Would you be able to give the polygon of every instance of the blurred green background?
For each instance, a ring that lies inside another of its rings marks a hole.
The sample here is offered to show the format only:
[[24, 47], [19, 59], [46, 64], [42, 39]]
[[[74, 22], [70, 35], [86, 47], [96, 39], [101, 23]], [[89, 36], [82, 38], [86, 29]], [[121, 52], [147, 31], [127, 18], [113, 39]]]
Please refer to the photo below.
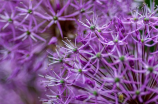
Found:
[[[152, 0], [145, 0], [145, 4], [146, 2], [150, 8], [150, 1], [154, 1]], [[158, 5], [158, 0], [155, 0], [155, 5]]]

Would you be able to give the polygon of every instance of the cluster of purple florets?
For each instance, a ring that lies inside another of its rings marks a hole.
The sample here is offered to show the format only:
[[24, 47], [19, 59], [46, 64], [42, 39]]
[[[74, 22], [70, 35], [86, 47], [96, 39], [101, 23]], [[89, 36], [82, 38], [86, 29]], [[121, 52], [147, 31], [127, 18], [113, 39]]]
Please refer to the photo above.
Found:
[[[45, 104], [158, 104], [157, 78], [158, 74], [158, 9], [154, 2], [150, 2], [150, 7], [140, 2], [141, 8], [136, 8], [140, 4], [132, 0], [5, 0], [0, 0], [0, 56], [1, 72], [6, 73], [6, 79], [0, 78], [3, 79], [3, 84], [7, 80], [18, 84], [18, 80], [25, 80], [30, 77], [39, 75], [42, 80], [42, 84], [39, 80], [38, 83], [42, 85], [36, 85], [37, 88], [43, 86], [45, 86], [46, 93], [40, 92], [46, 96], [39, 95], [39, 100]], [[69, 32], [70, 28], [66, 27], [69, 22], [75, 28]], [[30, 73], [26, 75], [20, 73]], [[21, 74], [20, 78], [17, 77]]]

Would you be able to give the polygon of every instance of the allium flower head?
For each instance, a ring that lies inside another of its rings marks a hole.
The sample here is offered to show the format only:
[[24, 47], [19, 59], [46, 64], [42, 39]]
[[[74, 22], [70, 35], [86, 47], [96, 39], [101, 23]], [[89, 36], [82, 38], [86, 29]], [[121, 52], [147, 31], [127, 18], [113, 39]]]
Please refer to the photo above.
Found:
[[[60, 93], [60, 97], [58, 97], [58, 101], [62, 101], [66, 104], [68, 99], [70, 103], [87, 104], [93, 104], [91, 103], [100, 104], [157, 104], [157, 78], [157, 72], [158, 68], [157, 57], [155, 57], [157, 54], [157, 29], [155, 28], [156, 24], [152, 21], [157, 22], [157, 20], [155, 19], [150, 20], [150, 18], [155, 18], [157, 13], [150, 13], [158, 10], [151, 7], [151, 10], [144, 4], [142, 12], [137, 9], [132, 14], [127, 16], [123, 19], [116, 17], [104, 24], [96, 21], [101, 21], [105, 19], [105, 18], [93, 15], [98, 13], [96, 11], [90, 18], [83, 20], [79, 21], [78, 31], [79, 36], [76, 37], [75, 42], [68, 40], [63, 40], [65, 47], [60, 47], [59, 52], [57, 50], [58, 57], [50, 57], [52, 65], [53, 71], [50, 72], [56, 72], [57, 75], [63, 75], [57, 79], [56, 76], [51, 76], [51, 78], [56, 80], [56, 84], [52, 85], [57, 87], [48, 87], [52, 90], [55, 89], [59, 91], [62, 89], [64, 89], [63, 93]], [[52, 86], [50, 84], [54, 83], [54, 80], [48, 80], [45, 78], [48, 82], [44, 83], [48, 86]], [[64, 61], [60, 62], [61, 56]], [[85, 34], [81, 34], [85, 31], [83, 30], [87, 30]], [[103, 5], [100, 0], [99, 5]], [[69, 83], [67, 82], [67, 78], [69, 79]], [[57, 67], [54, 65], [60, 65]], [[51, 99], [47, 100], [51, 102]], [[72, 3], [71, 5], [75, 7]], [[60, 79], [63, 78], [63, 80]]]
[[0, 81], [0, 104], [10, 104], [10, 102], [14, 104], [85, 104], [157, 104], [158, 102], [157, 80], [158, 68], [158, 35], [157, 22], [158, 10], [154, 2], [150, 1], [150, 7], [146, 4], [137, 0], [0, 0]]
[[66, 4], [65, 4], [63, 8], [61, 8], [61, 10], [56, 13], [53, 8], [50, 1], [48, 0], [47, 0], [47, 4], [49, 9], [50, 15], [48, 15], [46, 19], [51, 22], [45, 27], [48, 28], [55, 23], [55, 25], [56, 23], [58, 27], [62, 37], [63, 37], [63, 34], [60, 23], [59, 22], [59, 21], [72, 20], [76, 20], [73, 18], [68, 18], [64, 16], [62, 16], [62, 15], [64, 11], [69, 5], [71, 0], [68, 0]]

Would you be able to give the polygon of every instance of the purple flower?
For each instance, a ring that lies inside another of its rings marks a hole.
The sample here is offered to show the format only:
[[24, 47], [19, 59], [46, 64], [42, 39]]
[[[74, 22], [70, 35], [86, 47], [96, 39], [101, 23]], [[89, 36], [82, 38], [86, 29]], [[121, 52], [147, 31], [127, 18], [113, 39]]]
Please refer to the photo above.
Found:
[[57, 38], [56, 37], [52, 37], [48, 44], [48, 45], [52, 44], [56, 44], [57, 42]]
[[47, 0], [47, 4], [50, 12], [51, 14], [52, 15], [48, 15], [46, 19], [51, 22], [46, 26], [47, 27], [43, 30], [45, 31], [45, 29], [46, 29], [53, 25], [53, 24], [57, 24], [58, 27], [61, 35], [63, 38], [63, 34], [60, 23], [59, 22], [59, 21], [74, 20], [76, 19], [72, 18], [67, 18], [64, 16], [62, 16], [62, 15], [64, 11], [69, 5], [71, 0], [68, 0], [66, 4], [65, 4], [63, 8], [61, 8], [61, 10], [59, 12], [55, 13], [54, 9], [53, 9], [51, 4], [49, 0]]
[[18, 24], [18, 21], [17, 20], [19, 16], [17, 15], [16, 14], [16, 10], [13, 9], [13, 5], [10, 5], [10, 7], [11, 13], [8, 13], [8, 11], [4, 11], [3, 14], [0, 14], [0, 23], [3, 24], [4, 22], [4, 24], [1, 29], [2, 30], [7, 29], [5, 28], [10, 27], [12, 31], [13, 36], [15, 39], [16, 29], [15, 31], [15, 26], [19, 25]]
[[65, 16], [66, 17], [78, 16], [79, 14], [79, 19], [81, 20], [84, 15], [87, 17], [88, 17], [88, 14], [92, 13], [88, 11], [90, 10], [89, 9], [94, 5], [92, 5], [92, 1], [91, 0], [87, 2], [83, 2], [83, 0], [79, 0], [79, 2], [75, 0], [74, 1], [74, 3], [69, 4], [77, 10], [77, 11], [69, 15]]
[[77, 97], [76, 95], [76, 100], [84, 101], [84, 100], [88, 98], [88, 96], [86, 95], [78, 95]]
[[[25, 39], [29, 38], [30, 43], [32, 43], [31, 39], [34, 40], [35, 42], [37, 42], [37, 39], [41, 40], [40, 40], [45, 42], [46, 40], [44, 38], [41, 37], [36, 34], [36, 30], [37, 30], [37, 28], [39, 28], [41, 25], [43, 25], [43, 23], [46, 21], [44, 21], [37, 25], [38, 26], [32, 27], [32, 21], [29, 22], [29, 26], [22, 26], [23, 27], [23, 29], [19, 28], [19, 30], [21, 30], [22, 32], [25, 32], [19, 36], [16, 37], [14, 40], [19, 40], [19, 39], [22, 39], [23, 42]], [[36, 39], [36, 38], [38, 38]]]
[[[157, 104], [158, 93], [157, 89], [158, 85], [157, 75], [158, 71], [158, 45], [158, 31], [157, 26], [158, 18], [157, 7], [154, 2], [150, 2], [150, 7], [149, 7], [141, 2], [137, 3], [137, 0], [80, 0], [4, 0], [0, 0], [0, 52], [0, 88], [2, 100], [0, 96], [0, 102], [6, 104], [10, 101], [14, 103], [14, 101], [18, 104], [22, 104], [26, 103], [31, 104], [38, 104], [42, 103], [49, 104], [116, 104], [135, 104], [139, 103], [150, 104]], [[37, 97], [39, 97], [40, 102], [37, 101]]]
[[[43, 1], [44, 0], [40, 0], [33, 8], [33, 4], [35, 3], [37, 3], [31, 0], [27, 1], [28, 2], [25, 1], [20, 2], [22, 6], [23, 7], [17, 7], [19, 6], [16, 7], [17, 9], [20, 13], [17, 15], [21, 16], [25, 16], [24, 17], [20, 23], [21, 24], [26, 21], [27, 18], [32, 19], [37, 26], [37, 21], [35, 16], [42, 17], [40, 18], [45, 18], [45, 16], [39, 12], [35, 10], [38, 9], [39, 9], [40, 5]], [[26, 4], [28, 3], [28, 7]]]
[[[98, 104], [125, 104], [129, 103], [133, 104], [138, 103], [144, 103], [146, 104], [157, 103], [157, 78], [158, 62], [156, 56], [158, 52], [157, 43], [157, 33], [158, 31], [156, 25], [157, 21], [156, 14], [157, 9], [152, 8], [154, 7], [149, 8], [143, 5], [144, 11], [136, 10], [131, 15], [123, 14], [114, 9], [114, 10], [102, 5], [107, 2], [107, 6], [109, 5], [122, 6], [119, 8], [127, 8], [121, 4], [121, 0], [117, 0], [115, 4], [110, 3], [107, 1], [100, 1], [96, 0], [90, 2], [95, 3], [92, 7], [94, 11], [93, 10], [94, 14], [89, 16], [90, 17], [80, 20], [77, 27], [77, 33], [79, 34], [75, 39], [75, 41], [63, 40], [64, 46], [58, 46], [59, 51], [54, 52], [50, 58], [50, 64], [54, 64], [52, 66], [48, 66], [53, 68], [53, 71], [49, 71], [58, 74], [54, 76], [48, 76], [50, 77], [45, 83], [51, 90], [56, 89], [56, 86], [60, 86], [59, 87], [58, 91], [65, 90], [65, 92], [60, 93], [61, 95], [59, 99], [66, 103], [68, 98], [71, 103], [84, 103], [89, 104], [93, 103]], [[112, 16], [108, 17], [107, 21], [104, 17], [109, 8], [114, 14], [107, 14]], [[83, 2], [80, 0], [79, 2], [75, 0], [71, 5], [76, 8], [78, 7], [77, 3]], [[78, 11], [72, 15], [74, 16], [80, 13]], [[123, 15], [123, 18], [119, 17], [118, 14]], [[124, 3], [129, 5], [131, 1]], [[107, 11], [103, 10], [101, 8], [106, 8]], [[56, 77], [57, 75], [61, 75], [57, 78]], [[104, 24], [102, 21], [106, 21]], [[99, 16], [93, 15], [98, 14]], [[101, 6], [99, 9], [98, 6]]]

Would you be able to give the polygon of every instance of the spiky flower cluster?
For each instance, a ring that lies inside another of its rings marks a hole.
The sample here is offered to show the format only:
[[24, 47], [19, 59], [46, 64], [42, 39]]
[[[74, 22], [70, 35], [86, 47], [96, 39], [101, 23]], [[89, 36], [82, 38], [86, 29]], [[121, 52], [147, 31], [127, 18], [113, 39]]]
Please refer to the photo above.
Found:
[[[24, 67], [23, 64], [28, 61], [34, 59], [35, 54], [38, 54], [36, 58], [38, 58], [42, 56], [41, 54], [46, 53], [45, 49], [48, 49], [50, 44], [55, 44], [60, 40], [56, 39], [60, 36], [63, 37], [67, 36], [67, 34], [74, 34], [74, 24], [77, 23], [78, 19], [80, 20], [84, 20], [86, 18], [90, 18], [93, 14], [93, 10], [98, 11], [102, 9], [104, 9], [113, 5], [116, 6], [116, 5], [120, 5], [122, 4], [118, 2], [118, 0], [116, 4], [112, 4], [114, 1], [109, 2], [100, 0], [93, 0], [86, 1], [78, 0], [80, 1], [74, 0], [66, 0], [62, 1], [56, 0], [50, 1], [52, 0], [0, 0], [0, 52], [1, 58], [0, 56], [0, 61], [6, 61], [6, 59], [13, 60], [11, 61], [16, 63], [12, 65], [13, 69], [16, 69], [20, 67]], [[104, 11], [104, 18], [108, 16], [108, 21], [114, 17], [114, 15], [122, 15], [127, 14], [128, 10], [124, 10], [127, 8], [127, 4], [131, 2], [132, 1], [127, 1], [129, 2], [125, 2], [125, 7], [120, 7], [121, 11], [118, 11], [115, 9], [112, 10], [116, 10], [116, 13], [111, 14], [107, 13], [110, 11]], [[98, 7], [99, 5], [103, 6], [99, 8]], [[95, 28], [92, 25], [91, 29]], [[38, 49], [34, 48], [38, 46]]]
[[[69, 104], [73, 103], [78, 104], [82, 103], [90, 104], [94, 103], [99, 104], [115, 104], [122, 103], [126, 104], [141, 103], [149, 104], [153, 103], [157, 103], [157, 66], [157, 43], [158, 39], [157, 32], [157, 10], [153, 1], [149, 9], [144, 3], [143, 10], [136, 9], [131, 12], [131, 10], [139, 5], [135, 0], [0, 0], [0, 79], [0, 103], [9, 104], [14, 102], [17, 104], [32, 104], [39, 103], [37, 100], [37, 94], [43, 103], [52, 104]], [[40, 97], [43, 93], [43, 90], [39, 91], [39, 84], [37, 76], [39, 74], [45, 79], [44, 84], [48, 92], [46, 94], [48, 98]], [[48, 69], [51, 69], [47, 75], [43, 75], [47, 70], [41, 70], [46, 68], [48, 63], [49, 65]], [[10, 96], [15, 96], [8, 100], [3, 100], [9, 98]], [[46, 59], [48, 54], [50, 62]], [[6, 94], [8, 91], [13, 93]], [[52, 50], [56, 50], [56, 52], [52, 52]], [[66, 45], [63, 47], [63, 43]], [[6, 96], [3, 96], [5, 92]]]
[[114, 17], [105, 24], [106, 18], [102, 15], [98, 16], [98, 12], [94, 12], [93, 16], [91, 18], [87, 18], [86, 22], [83, 20], [79, 20], [78, 27], [78, 35], [74, 42], [68, 39], [63, 41], [65, 45], [64, 47], [58, 47], [58, 50], [54, 53], [49, 52], [50, 66], [51, 70], [49, 74], [42, 76], [45, 80], [43, 82], [49, 92], [47, 94], [47, 99], [42, 99], [42, 101], [47, 102], [47, 104], [108, 104], [158, 104], [158, 92], [157, 90], [158, 86], [158, 82], [157, 78], [158, 74], [158, 33], [157, 24], [158, 20], [157, 15], [157, 9], [152, 2], [150, 8], [144, 4], [142, 10], [137, 9], [131, 12], [131, 15], [127, 16], [124, 18]]

